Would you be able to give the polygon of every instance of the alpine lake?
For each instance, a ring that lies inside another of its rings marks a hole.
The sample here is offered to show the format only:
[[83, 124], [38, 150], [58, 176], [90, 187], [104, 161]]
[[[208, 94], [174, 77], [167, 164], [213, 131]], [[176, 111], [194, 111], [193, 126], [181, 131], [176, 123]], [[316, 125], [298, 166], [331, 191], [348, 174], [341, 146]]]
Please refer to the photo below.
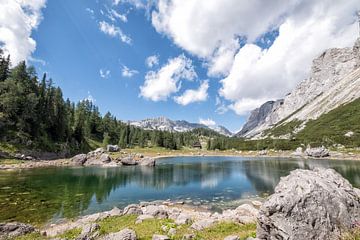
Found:
[[300, 168], [305, 169], [312, 169], [318, 167], [333, 168], [352, 183], [356, 187], [360, 187], [360, 161], [330, 160], [313, 160], [282, 158], [207, 157], [173, 157], [158, 160], [155, 167], [126, 166], [109, 168], [99, 167], [74, 167], [29, 169], [9, 171], [0, 171], [0, 222], [17, 221], [39, 225], [57, 222], [64, 219], [71, 219], [83, 215], [109, 210], [115, 207], [122, 208], [129, 204], [144, 201], [162, 200], [183, 201], [188, 204], [207, 208], [214, 211], [237, 206], [242, 202], [265, 197], [271, 194], [282, 176], [288, 175], [290, 171]]

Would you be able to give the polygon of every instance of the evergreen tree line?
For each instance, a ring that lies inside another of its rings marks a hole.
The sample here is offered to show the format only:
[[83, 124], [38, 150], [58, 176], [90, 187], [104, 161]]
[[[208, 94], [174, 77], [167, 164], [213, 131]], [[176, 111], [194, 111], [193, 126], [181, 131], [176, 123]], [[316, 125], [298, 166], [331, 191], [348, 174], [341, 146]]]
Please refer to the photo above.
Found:
[[121, 148], [138, 146], [143, 147], [157, 146], [172, 149], [178, 149], [184, 146], [190, 146], [199, 141], [199, 135], [217, 136], [214, 132], [206, 130], [196, 130], [185, 133], [172, 133], [163, 131], [145, 130], [135, 127], [120, 121], [109, 112], [102, 116], [99, 111], [98, 107], [88, 100], [81, 101], [76, 104], [68, 99], [64, 100], [61, 88], [54, 86], [53, 81], [44, 74], [40, 80], [36, 73], [34, 67], [28, 67], [25, 62], [21, 62], [16, 66], [12, 68], [9, 56], [5, 56], [0, 49], [0, 141], [9, 143], [23, 145], [29, 148], [35, 148], [50, 151], [56, 151], [67, 149], [76, 152], [90, 150], [91, 141], [101, 142], [105, 145], [110, 144], [118, 144]]

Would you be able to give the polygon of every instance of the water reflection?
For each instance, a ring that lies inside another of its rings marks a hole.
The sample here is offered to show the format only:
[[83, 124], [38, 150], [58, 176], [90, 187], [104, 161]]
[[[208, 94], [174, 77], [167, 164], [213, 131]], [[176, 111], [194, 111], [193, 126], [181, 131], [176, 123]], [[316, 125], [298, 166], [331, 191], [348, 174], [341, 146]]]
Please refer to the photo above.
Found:
[[179, 157], [160, 161], [156, 168], [140, 167], [100, 168], [58, 168], [25, 170], [10, 172], [0, 172], [0, 221], [9, 220], [15, 220], [34, 223], [42, 223], [65, 217], [72, 218], [82, 214], [88, 214], [99, 211], [110, 209], [114, 206], [122, 207], [133, 202], [161, 199], [191, 199], [198, 201], [217, 203], [272, 192], [282, 176], [286, 175], [292, 170], [299, 168], [311, 169], [315, 167], [330, 167], [335, 169], [356, 186], [360, 187], [360, 162], [352, 161], [316, 160], [266, 159], [225, 157]]

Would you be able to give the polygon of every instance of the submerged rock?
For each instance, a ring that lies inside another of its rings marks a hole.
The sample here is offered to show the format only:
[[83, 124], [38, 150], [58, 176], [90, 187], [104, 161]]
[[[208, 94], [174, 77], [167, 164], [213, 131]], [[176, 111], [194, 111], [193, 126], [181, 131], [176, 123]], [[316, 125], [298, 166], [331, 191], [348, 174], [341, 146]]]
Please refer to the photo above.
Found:
[[289, 176], [282, 178], [280, 182], [275, 189], [275, 193], [269, 197], [267, 201], [261, 207], [258, 219], [257, 238], [270, 240], [274, 239], [285, 239], [289, 240], [308, 239], [327, 240], [338, 239], [342, 231], [351, 228], [353, 224], [360, 221], [360, 197], [357, 190], [346, 180], [342, 176], [331, 169], [315, 169], [314, 171], [306, 170], [293, 170]]
[[15, 222], [11, 223], [0, 223], [0, 239], [6, 239], [18, 237], [35, 231], [35, 228], [31, 225]]

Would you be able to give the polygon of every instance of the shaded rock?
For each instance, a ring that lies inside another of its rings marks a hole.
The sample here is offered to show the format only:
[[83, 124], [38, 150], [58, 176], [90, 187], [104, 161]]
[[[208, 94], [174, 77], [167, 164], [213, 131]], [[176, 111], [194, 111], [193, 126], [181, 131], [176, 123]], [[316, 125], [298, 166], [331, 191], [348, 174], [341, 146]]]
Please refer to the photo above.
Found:
[[191, 218], [188, 214], [184, 213], [182, 213], [176, 218], [175, 223], [175, 224], [180, 225], [182, 225], [187, 224], [191, 222]]
[[168, 236], [164, 235], [153, 235], [152, 240], [170, 240], [170, 238]]
[[223, 239], [225, 240], [240, 240], [240, 238], [239, 237], [235, 235], [230, 235], [232, 236], [228, 236]]
[[129, 215], [133, 214], [138, 215], [142, 215], [143, 213], [143, 212], [139, 206], [135, 204], [131, 204], [124, 208], [123, 213], [125, 215]]
[[126, 158], [122, 158], [121, 161], [122, 165], [137, 165], [138, 163], [131, 157], [124, 157]]
[[142, 209], [144, 213], [144, 214], [151, 215], [157, 218], [163, 218], [161, 219], [168, 218], [168, 213], [163, 205], [148, 205]]
[[324, 147], [324, 146], [316, 148], [312, 148], [308, 146], [306, 150], [305, 151], [306, 155], [312, 157], [319, 158], [326, 157], [330, 156], [330, 154], [329, 150]]
[[4, 239], [13, 238], [27, 234], [35, 231], [35, 228], [31, 225], [15, 222], [11, 223], [0, 223], [0, 239]]
[[119, 152], [120, 151], [120, 147], [117, 145], [107, 145], [107, 151], [110, 152]]
[[130, 229], [127, 228], [120, 231], [121, 232], [111, 233], [103, 237], [102, 240], [137, 240], [136, 232]]
[[354, 188], [342, 176], [331, 169], [315, 169], [314, 171], [306, 170], [296, 170], [291, 172], [289, 176], [282, 178], [280, 182], [275, 189], [275, 193], [268, 198], [261, 208], [258, 219], [257, 238], [262, 239], [285, 239], [289, 240], [308, 239], [328, 240], [339, 239], [340, 234], [343, 229], [351, 228], [352, 224], [360, 220], [360, 197]]
[[100, 160], [102, 163], [107, 163], [111, 162], [111, 159], [109, 155], [104, 153], [102, 155], [101, 153]]
[[72, 162], [77, 165], [82, 166], [87, 160], [87, 155], [85, 154], [79, 154], [77, 155], [72, 158], [71, 159]]
[[100, 226], [98, 224], [94, 223], [89, 223], [84, 226], [81, 233], [79, 237], [76, 238], [76, 240], [91, 240], [96, 238], [99, 234], [98, 232], [95, 232], [100, 229]]
[[147, 158], [143, 158], [140, 162], [139, 160], [139, 165], [142, 166], [148, 166], [152, 167], [155, 166], [156, 162], [155, 159], [148, 157]]

